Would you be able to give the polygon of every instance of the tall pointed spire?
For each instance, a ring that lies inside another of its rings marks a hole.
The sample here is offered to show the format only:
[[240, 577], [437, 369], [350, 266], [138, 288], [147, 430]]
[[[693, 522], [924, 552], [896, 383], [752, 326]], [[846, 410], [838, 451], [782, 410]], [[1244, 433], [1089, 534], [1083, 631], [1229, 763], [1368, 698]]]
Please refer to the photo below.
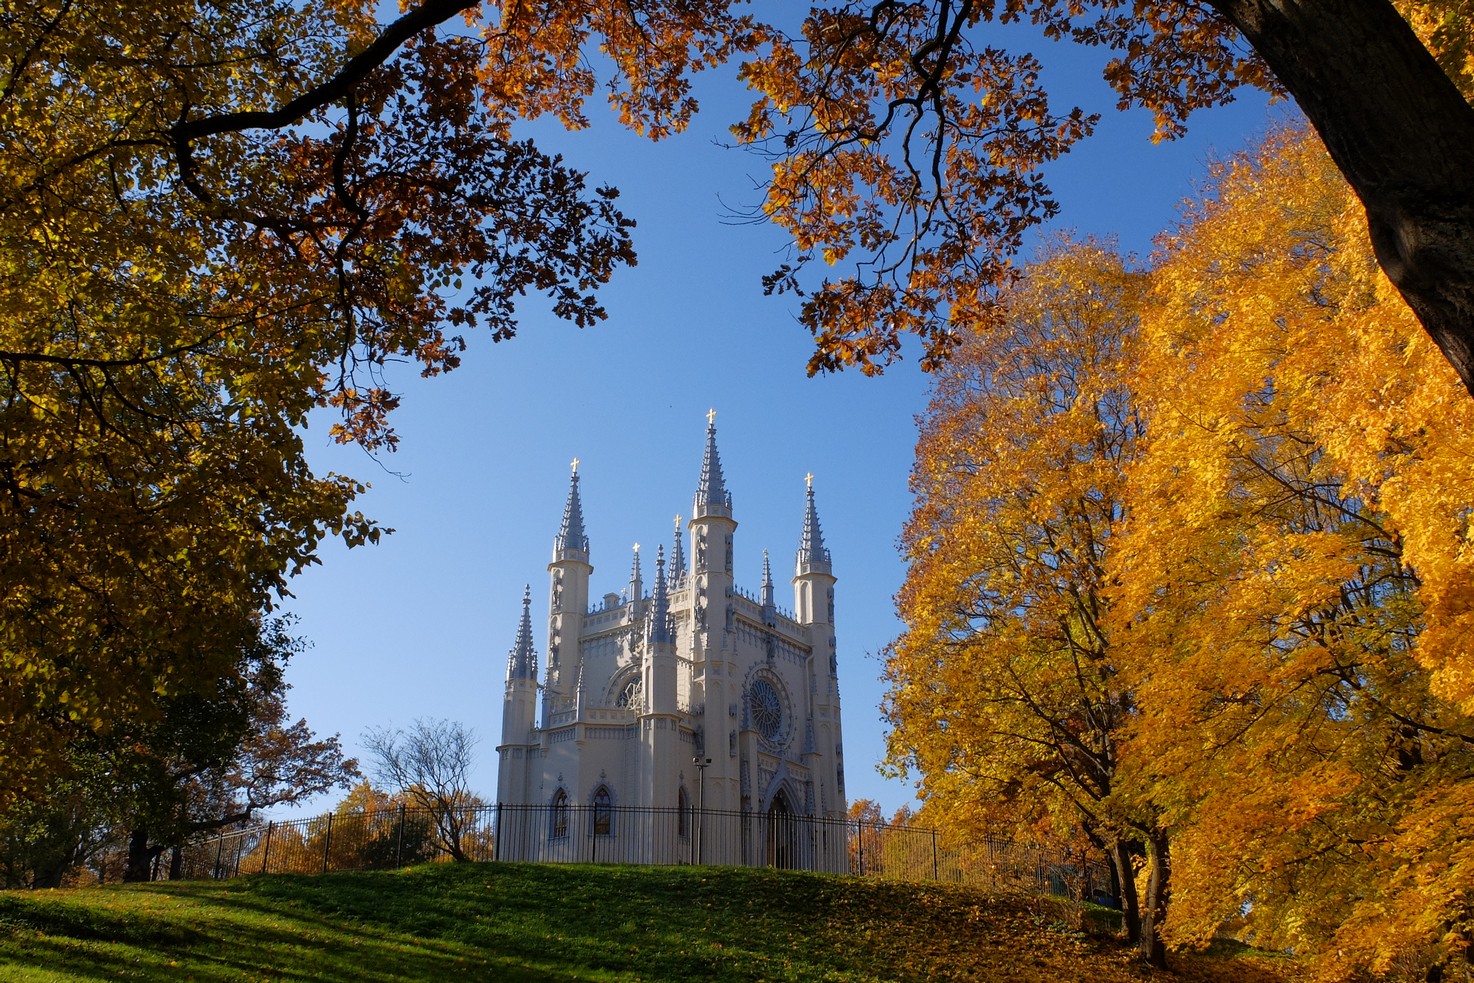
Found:
[[830, 554], [824, 544], [822, 532], [814, 498], [812, 473], [806, 476], [807, 489], [806, 498], [806, 509], [800, 546], [797, 553], [796, 564], [799, 573], [814, 571], [828, 573], [832, 573]]
[[649, 639], [652, 644], [670, 643], [674, 642], [669, 608], [663, 545], [657, 548], [657, 569], [654, 589], [652, 595], [649, 619]]
[[640, 543], [635, 543], [633, 547], [633, 557], [629, 591], [631, 601], [639, 601], [643, 595], [643, 580], [640, 559]]
[[574, 458], [572, 462], [571, 483], [565, 507], [560, 531], [555, 538], [554, 551], [555, 559], [577, 559], [587, 562], [589, 553], [589, 542], [585, 534], [579, 490], [578, 458]]
[[716, 444], [715, 409], [708, 411], [707, 440], [700, 478], [693, 508], [693, 518], [714, 515], [730, 517], [732, 508], [731, 494], [726, 490], [719, 455]]
[[768, 562], [768, 551], [764, 550], [762, 554], [762, 592], [760, 600], [762, 600], [762, 623], [770, 627], [778, 624], [778, 606], [772, 600], [772, 566]]
[[672, 552], [668, 575], [668, 589], [674, 590], [686, 573], [686, 561], [684, 552], [682, 522], [682, 516], [676, 514], [674, 522], [674, 528]]
[[522, 679], [535, 680], [537, 676], [537, 656], [534, 648], [530, 612], [530, 584], [524, 587], [523, 609], [521, 619], [514, 646], [509, 654], [508, 679]]

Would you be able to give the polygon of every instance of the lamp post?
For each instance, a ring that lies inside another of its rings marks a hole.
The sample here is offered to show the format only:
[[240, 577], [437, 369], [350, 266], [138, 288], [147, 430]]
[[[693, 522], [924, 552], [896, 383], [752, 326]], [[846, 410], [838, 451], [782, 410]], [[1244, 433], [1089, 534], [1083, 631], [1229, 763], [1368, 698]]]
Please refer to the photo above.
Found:
[[702, 864], [702, 831], [704, 824], [704, 774], [706, 767], [712, 763], [712, 759], [698, 756], [693, 758], [693, 762], [698, 772], [697, 820], [694, 832], [694, 864]]

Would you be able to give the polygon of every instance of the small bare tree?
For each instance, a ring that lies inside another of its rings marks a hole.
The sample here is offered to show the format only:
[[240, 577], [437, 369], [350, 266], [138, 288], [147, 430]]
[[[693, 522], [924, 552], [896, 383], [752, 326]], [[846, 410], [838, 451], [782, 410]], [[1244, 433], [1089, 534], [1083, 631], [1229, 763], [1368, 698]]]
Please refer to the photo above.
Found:
[[364, 747], [373, 762], [373, 774], [378, 782], [428, 812], [435, 820], [438, 849], [459, 861], [469, 860], [464, 851], [464, 832], [466, 824], [480, 800], [468, 790], [468, 777], [478, 739], [473, 731], [456, 721], [420, 719], [414, 721], [408, 729], [370, 728], [363, 736]]

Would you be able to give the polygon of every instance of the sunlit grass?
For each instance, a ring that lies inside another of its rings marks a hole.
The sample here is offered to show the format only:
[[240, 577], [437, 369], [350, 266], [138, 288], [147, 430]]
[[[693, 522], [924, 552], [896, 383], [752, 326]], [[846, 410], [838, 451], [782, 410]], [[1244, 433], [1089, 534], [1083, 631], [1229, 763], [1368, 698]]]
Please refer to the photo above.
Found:
[[[944, 885], [901, 884], [772, 870], [497, 864], [433, 864], [398, 871], [252, 877], [226, 882], [169, 883], [68, 891], [0, 894], [0, 978], [7, 981], [178, 980], [212, 981], [309, 980], [367, 983], [451, 979], [487, 980], [852, 981], [913, 980], [1121, 981], [1147, 978], [1118, 944], [1069, 930], [1079, 913], [1048, 899], [1000, 896]], [[1202, 958], [1180, 967], [1205, 980], [1277, 981], [1294, 967], [1249, 959]]]

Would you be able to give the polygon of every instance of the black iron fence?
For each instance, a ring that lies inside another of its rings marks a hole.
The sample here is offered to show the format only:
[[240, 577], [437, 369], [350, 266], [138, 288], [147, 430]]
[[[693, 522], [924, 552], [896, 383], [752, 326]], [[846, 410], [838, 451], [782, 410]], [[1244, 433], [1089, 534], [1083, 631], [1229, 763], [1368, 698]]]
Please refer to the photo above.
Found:
[[458, 857], [476, 861], [515, 861], [770, 866], [913, 881], [932, 880], [1104, 901], [1114, 894], [1108, 866], [1093, 857], [988, 838], [957, 842], [930, 828], [786, 814], [572, 804], [564, 806], [497, 805], [442, 811], [408, 808], [369, 812], [341, 813], [268, 823], [196, 840], [183, 847], [175, 869], [185, 879], [223, 879], [251, 873], [308, 873], [392, 867]]

